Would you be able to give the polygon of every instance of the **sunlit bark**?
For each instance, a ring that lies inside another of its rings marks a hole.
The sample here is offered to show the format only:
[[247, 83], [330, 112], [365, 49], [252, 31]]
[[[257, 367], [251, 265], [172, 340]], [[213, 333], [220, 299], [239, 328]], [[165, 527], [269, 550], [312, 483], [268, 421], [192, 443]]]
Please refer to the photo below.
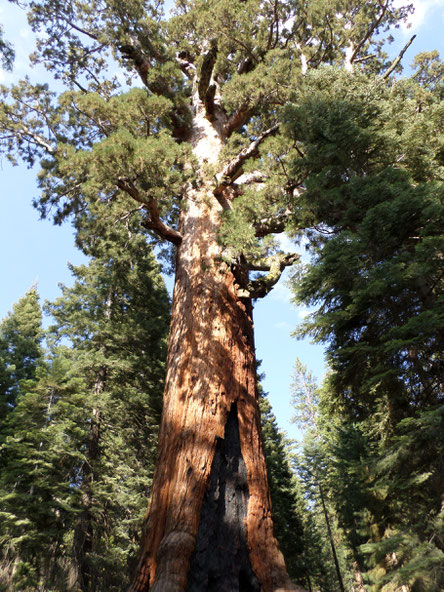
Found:
[[[189, 191], [181, 216], [180, 231], [183, 238], [177, 252], [176, 269], [163, 415], [159, 443], [159, 456], [144, 531], [143, 550], [132, 592], [176, 592], [194, 589], [189, 575], [190, 565], [197, 566], [194, 554], [200, 524], [205, 520], [202, 510], [204, 496], [218, 480], [215, 456], [223, 441], [222, 456], [229, 454], [223, 450], [237, 446], [227, 439], [239, 439], [239, 455], [233, 462], [241, 473], [245, 466], [246, 484], [234, 474], [222, 480], [232, 480], [240, 495], [228, 495], [221, 507], [226, 514], [230, 513], [229, 503], [239, 504], [232, 512], [244, 524], [237, 524], [225, 517], [222, 521], [235, 544], [246, 548], [233, 555], [248, 557], [252, 573], [248, 572], [244, 558], [231, 566], [232, 573], [224, 573], [225, 585], [217, 573], [206, 573], [207, 582], [201, 582], [202, 590], [260, 590], [267, 592], [298, 590], [290, 581], [274, 535], [265, 461], [263, 452], [256, 384], [256, 371], [251, 300], [239, 296], [239, 287], [230, 266], [223, 260], [221, 247], [217, 241], [222, 207], [214, 195], [214, 185], [204, 182], [198, 189]], [[203, 116], [196, 117], [191, 141], [198, 160], [216, 161], [224, 139], [217, 126]], [[229, 430], [226, 423], [232, 415], [239, 428]], [[259, 588], [254, 588], [252, 582], [257, 580]]]

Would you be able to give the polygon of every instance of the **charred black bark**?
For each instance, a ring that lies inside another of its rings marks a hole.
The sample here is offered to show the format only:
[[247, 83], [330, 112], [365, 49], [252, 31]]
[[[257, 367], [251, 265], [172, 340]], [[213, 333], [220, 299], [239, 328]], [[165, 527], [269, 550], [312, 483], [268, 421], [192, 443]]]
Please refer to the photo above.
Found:
[[261, 588], [251, 566], [246, 543], [244, 521], [247, 511], [249, 495], [245, 463], [241, 453], [237, 410], [237, 406], [233, 404], [226, 423], [224, 438], [218, 441], [210, 475], [209, 486], [203, 501], [195, 550], [192, 556], [186, 592], [260, 592]]

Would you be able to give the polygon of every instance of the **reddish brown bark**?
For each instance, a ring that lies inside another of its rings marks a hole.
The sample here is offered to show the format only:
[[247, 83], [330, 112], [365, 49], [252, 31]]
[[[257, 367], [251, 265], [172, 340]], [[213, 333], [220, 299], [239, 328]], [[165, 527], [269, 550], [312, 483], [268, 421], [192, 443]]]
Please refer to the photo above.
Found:
[[[237, 409], [241, 455], [246, 469], [248, 488], [248, 505], [244, 526], [245, 537], [251, 565], [263, 592], [299, 590], [290, 581], [274, 535], [265, 461], [263, 453], [256, 387], [256, 370], [251, 301], [238, 297], [235, 276], [223, 260], [217, 238], [221, 207], [213, 195], [214, 187], [208, 183], [188, 195], [188, 202], [181, 215], [181, 232], [183, 239], [178, 249], [163, 413], [159, 441], [159, 455], [144, 530], [143, 550], [132, 592], [181, 592], [186, 589], [191, 558], [195, 547], [204, 495], [207, 489], [217, 444], [224, 436], [227, 419], [232, 408]], [[214, 127], [205, 118], [195, 124], [193, 147], [198, 157], [217, 155], [221, 141]]]

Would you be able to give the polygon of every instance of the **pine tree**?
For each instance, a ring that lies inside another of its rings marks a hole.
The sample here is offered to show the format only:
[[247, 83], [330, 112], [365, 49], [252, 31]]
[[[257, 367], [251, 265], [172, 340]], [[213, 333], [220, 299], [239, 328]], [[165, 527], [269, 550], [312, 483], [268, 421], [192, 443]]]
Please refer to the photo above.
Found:
[[[305, 485], [305, 492], [312, 505], [312, 511], [318, 514], [317, 520], [319, 529], [319, 517], [322, 516], [323, 526], [326, 533], [333, 561], [336, 582], [333, 586], [344, 592], [345, 588], [343, 573], [344, 568], [340, 566], [339, 553], [333, 518], [332, 518], [328, 500], [329, 489], [327, 476], [329, 468], [319, 410], [320, 390], [313, 376], [300, 361], [296, 358], [292, 387], [292, 402], [295, 412], [291, 420], [304, 430], [303, 449], [303, 454], [298, 463], [298, 471], [301, 476]], [[332, 584], [331, 577], [326, 578], [327, 570], [323, 569], [320, 574], [322, 578], [322, 589], [328, 590]]]
[[[34, 59], [43, 62], [68, 88], [56, 104], [49, 88], [23, 82], [9, 92], [0, 121], [11, 160], [17, 153], [28, 163], [42, 160], [40, 210], [45, 216], [53, 212], [58, 223], [70, 214], [93, 217], [97, 203], [119, 202], [128, 212], [139, 207], [147, 229], [175, 246], [175, 287], [158, 461], [145, 528], [141, 558], [132, 588], [132, 592], [216, 588], [222, 579], [232, 589], [294, 590], [273, 533], [265, 460], [262, 451], [253, 338], [252, 301], [267, 294], [298, 255], [281, 252], [272, 237], [291, 223], [300, 230], [299, 201], [306, 188], [305, 177], [289, 171], [294, 158], [303, 155], [302, 142], [284, 133], [281, 118], [283, 107], [298, 88], [308, 70], [341, 62], [347, 70], [369, 69], [390, 74], [380, 33], [406, 16], [410, 8], [394, 8], [392, 1], [333, 4], [315, 1], [306, 7], [293, 2], [179, 0], [173, 18], [164, 19], [159, 4], [141, 0], [93, 2], [41, 0], [30, 5], [30, 24], [41, 36]], [[230, 524], [223, 550], [211, 544], [205, 557], [194, 551], [205, 548], [209, 526], [221, 531]], [[227, 477], [237, 492], [231, 505], [217, 502], [219, 483]], [[115, 72], [117, 66], [129, 80], [136, 77], [143, 88], [126, 89]], [[223, 507], [233, 519], [225, 521]]]
[[[444, 334], [442, 266], [441, 255], [443, 246], [441, 230], [443, 221], [441, 141], [443, 133], [438, 89], [432, 92], [409, 81], [400, 81], [391, 90], [380, 81], [367, 83], [360, 77], [350, 77], [333, 71], [327, 87], [323, 76], [317, 76], [317, 93], [311, 86], [304, 113], [298, 111], [298, 121], [309, 121], [303, 133], [307, 135], [307, 155], [304, 159], [310, 179], [305, 212], [312, 226], [313, 264], [306, 269], [297, 286], [299, 298], [306, 302], [321, 305], [301, 330], [315, 334], [317, 340], [327, 342], [332, 371], [331, 386], [343, 394], [344, 402], [357, 400], [370, 411], [374, 402], [389, 394], [395, 422], [404, 416], [413, 400], [420, 405], [436, 405], [442, 394], [442, 360], [440, 354]], [[436, 140], [426, 140], [431, 134]]]
[[52, 348], [48, 360], [35, 377], [24, 384], [24, 390], [6, 425], [1, 457], [0, 502], [4, 518], [0, 532], [3, 555], [2, 569], [5, 591], [80, 590], [84, 591], [121, 590], [131, 564], [135, 562], [139, 539], [138, 535], [154, 467], [166, 352], [166, 338], [169, 320], [169, 299], [150, 246], [133, 219], [83, 243], [84, 249], [91, 258], [90, 264], [71, 268], [76, 281], [71, 288], [63, 287], [63, 296], [47, 307], [57, 322], [48, 330], [47, 339]]
[[166, 353], [166, 338], [169, 321], [169, 299], [150, 247], [135, 221], [131, 225], [114, 227], [95, 239], [83, 243], [85, 251], [93, 257], [88, 265], [71, 269], [76, 280], [72, 288], [63, 288], [63, 296], [49, 308], [57, 323], [51, 329], [54, 337], [69, 339], [72, 348], [69, 352], [76, 374], [84, 378], [87, 393], [84, 405], [88, 415], [88, 423], [84, 424], [83, 461], [76, 471], [80, 498], [78, 517], [73, 526], [72, 552], [74, 557], [71, 584], [83, 591], [120, 590], [129, 565], [134, 559], [138, 538], [135, 530], [140, 524], [154, 468]]
[[[318, 307], [301, 331], [327, 343], [332, 372], [328, 387], [327, 417], [338, 419], [330, 457], [339, 482], [334, 493], [337, 510], [358, 564], [365, 567], [365, 578], [372, 590], [437, 589], [442, 586], [441, 559], [442, 547], [440, 481], [434, 458], [442, 459], [442, 441], [434, 430], [441, 424], [443, 324], [442, 241], [443, 206], [442, 175], [441, 61], [436, 53], [417, 57], [417, 71], [410, 80], [401, 80], [388, 89], [384, 79], [371, 81], [332, 70], [328, 83], [321, 72], [314, 73], [315, 85], [308, 86], [305, 99], [287, 110], [289, 130], [306, 138], [304, 159], [294, 162], [294, 167], [309, 179], [300, 212], [311, 229], [308, 234], [313, 261], [298, 277], [296, 288], [300, 300]], [[343, 487], [340, 480], [351, 474], [357, 479], [358, 487]], [[427, 443], [417, 457], [415, 441]]]
[[43, 337], [42, 324], [42, 316], [37, 289], [33, 287], [13, 306], [13, 310], [8, 315], [0, 324], [0, 419], [4, 419], [10, 410], [16, 405], [21, 392], [21, 382], [35, 377], [38, 365], [42, 358], [43, 352], [41, 344]]
[[[63, 391], [64, 398], [73, 397], [78, 385], [71, 379], [62, 378], [63, 373], [69, 374], [67, 366], [60, 360], [51, 364], [45, 357], [42, 345], [43, 333], [41, 324], [42, 316], [36, 288], [32, 288], [14, 307], [12, 312], [1, 323], [2, 366], [6, 370], [2, 386], [5, 415], [0, 432], [0, 569], [2, 590], [37, 590], [49, 573], [56, 579], [58, 570], [55, 562], [51, 565], [51, 559], [57, 556], [63, 541], [63, 532], [74, 492], [70, 489], [68, 476], [73, 457], [78, 449], [77, 435], [71, 419], [64, 422], [57, 437], [52, 424], [55, 402]], [[82, 414], [82, 398], [71, 402], [73, 411]]]
[[299, 484], [291, 469], [289, 450], [290, 445], [285, 436], [279, 429], [269, 401], [259, 384], [260, 404], [264, 449], [270, 486], [270, 491], [276, 535], [285, 557], [289, 575], [296, 581], [302, 584], [306, 583], [307, 577], [305, 566], [303, 514], [305, 510]]

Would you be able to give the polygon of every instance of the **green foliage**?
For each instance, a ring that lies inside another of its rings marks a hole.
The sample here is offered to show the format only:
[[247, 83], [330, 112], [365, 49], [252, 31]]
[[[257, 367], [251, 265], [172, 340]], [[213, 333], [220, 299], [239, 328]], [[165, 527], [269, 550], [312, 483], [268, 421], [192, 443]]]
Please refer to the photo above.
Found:
[[[65, 590], [67, 585], [74, 589], [90, 590], [121, 590], [138, 549], [138, 537], [154, 466], [158, 426], [160, 418], [169, 314], [169, 299], [151, 250], [138, 226], [141, 220], [133, 218], [98, 237], [90, 234], [83, 247], [92, 256], [90, 264], [72, 268], [76, 283], [70, 288], [62, 287], [63, 296], [47, 307], [55, 319], [55, 325], [49, 328], [46, 338], [51, 347], [48, 362], [35, 373], [32, 380], [22, 381], [19, 402], [10, 413], [2, 434], [0, 485], [2, 572], [6, 591]], [[79, 235], [87, 229], [78, 227]]]
[[[334, 372], [330, 382], [345, 400], [359, 394], [360, 402], [370, 402], [383, 392], [401, 393], [406, 383], [419, 401], [423, 396], [434, 402], [440, 390], [441, 362], [436, 352], [440, 350], [444, 320], [441, 269], [443, 206], [442, 184], [435, 178], [441, 175], [440, 136], [419, 158], [421, 135], [435, 125], [437, 105], [434, 99], [417, 117], [421, 121], [413, 126], [407, 112], [412, 110], [402, 91], [389, 101], [383, 87], [371, 97], [370, 90], [378, 88], [359, 77], [347, 77], [349, 83], [346, 98], [337, 99], [339, 92], [333, 80], [332, 85], [308, 98], [304, 119], [298, 112], [306, 106], [295, 109], [307, 127], [294, 133], [304, 135], [307, 129], [307, 148], [304, 158], [294, 163], [296, 168], [304, 167], [308, 176], [302, 216], [312, 227], [313, 263], [297, 277], [297, 298], [319, 308], [301, 329], [302, 333], [312, 332], [317, 340], [329, 343], [329, 358]], [[344, 76], [339, 74], [336, 84], [344, 85]], [[289, 110], [289, 122], [296, 115]], [[398, 101], [406, 102], [408, 107], [402, 107]], [[401, 146], [405, 153], [400, 159]]]
[[15, 56], [15, 52], [11, 44], [4, 38], [3, 32], [3, 28], [0, 24], [0, 60], [2, 67], [6, 70], [12, 70], [14, 60]]
[[263, 441], [272, 503], [274, 523], [278, 540], [286, 561], [289, 574], [296, 582], [305, 583], [307, 577], [304, 556], [304, 541], [303, 518], [304, 510], [302, 497], [299, 484], [291, 470], [288, 452], [288, 445], [283, 434], [279, 430], [270, 404], [264, 392], [260, 389], [260, 401]]
[[[177, 0], [173, 19], [164, 18], [162, 3], [142, 1], [37, 0], [29, 4], [29, 20], [38, 37], [33, 63], [41, 63], [66, 86], [60, 97], [45, 85], [31, 85], [28, 79], [1, 91], [0, 128], [1, 143], [11, 162], [41, 163], [39, 211], [59, 223], [73, 214], [77, 243], [92, 259], [90, 265], [72, 269], [77, 282], [49, 307], [56, 321], [47, 338], [52, 350], [44, 365], [41, 357], [38, 313], [33, 312], [34, 334], [15, 312], [0, 326], [0, 380], [3, 409], [9, 411], [2, 437], [0, 497], [5, 520], [1, 529], [4, 574], [11, 590], [62, 589], [68, 573], [71, 585], [90, 590], [122, 590], [122, 572], [133, 559], [146, 484], [150, 482], [161, 397], [168, 300], [146, 240], [148, 231], [169, 239], [179, 228], [179, 214], [199, 186], [220, 188], [222, 168], [259, 142], [235, 171], [221, 179], [234, 198], [221, 219], [220, 236], [228, 262], [254, 271], [268, 268], [279, 247], [271, 236], [285, 229], [298, 239], [305, 236], [314, 259], [295, 279], [298, 300], [318, 307], [301, 330], [328, 344], [332, 373], [325, 388], [317, 389], [311, 378], [295, 387], [298, 419], [310, 427], [300, 465], [306, 505], [305, 558], [310, 585], [333, 592], [339, 568], [356, 563], [377, 591], [406, 582], [414, 591], [441, 586], [442, 522], [438, 500], [442, 485], [442, 440], [437, 430], [441, 427], [444, 310], [442, 273], [443, 175], [442, 65], [436, 52], [422, 53], [415, 61], [416, 72], [409, 80], [389, 81], [384, 43], [390, 41], [389, 28], [399, 26], [413, 7], [396, 7], [393, 0], [347, 1]], [[302, 506], [285, 460], [284, 445], [269, 408], [263, 400], [264, 430], [278, 532], [294, 573], [300, 577], [300, 525], [294, 505]], [[203, 108], [198, 99], [215, 99], [205, 115], [224, 145], [216, 164], [191, 156]], [[328, 547], [340, 549], [335, 567]], [[135, 78], [144, 88], [128, 89]], [[298, 532], [297, 544], [288, 534]]]
[[66, 576], [62, 570], [62, 563], [65, 531], [75, 515], [79, 491], [74, 486], [77, 469], [83, 459], [81, 449], [85, 423], [87, 419], [84, 408], [85, 398], [84, 382], [73, 375], [69, 360], [61, 355], [38, 368], [34, 380], [22, 381], [19, 401], [3, 424], [0, 453], [0, 505], [2, 518], [0, 529], [1, 569], [4, 591], [30, 591], [39, 589], [45, 580], [62, 583]]
[[[292, 420], [303, 432], [301, 450], [294, 458], [294, 467], [301, 483], [306, 505], [305, 528], [307, 572], [310, 583], [324, 592], [352, 589], [351, 575], [352, 571], [349, 551], [344, 543], [343, 536], [338, 526], [337, 516], [332, 502], [330, 477], [331, 471], [327, 437], [329, 426], [320, 412], [320, 403], [324, 391], [319, 388], [315, 379], [299, 359], [296, 359], [292, 385], [292, 402], [294, 413]], [[322, 561], [318, 563], [321, 555]]]
[[33, 287], [13, 306], [13, 310], [0, 322], [0, 418], [4, 418], [11, 409], [15, 406], [22, 391], [21, 385], [23, 381], [35, 378], [37, 369], [43, 354], [41, 343], [43, 338], [43, 333], [41, 325], [42, 317], [37, 290]]
[[443, 335], [442, 230], [444, 210], [442, 142], [443, 138], [440, 69], [438, 54], [425, 54], [417, 58], [417, 73], [410, 79], [387, 86], [386, 81], [325, 67], [309, 74], [299, 96], [283, 112], [287, 134], [301, 142], [301, 156], [292, 162], [292, 175], [305, 177], [306, 190], [299, 200], [294, 219], [295, 227], [306, 225], [312, 261], [294, 277], [296, 299], [317, 308], [299, 330], [299, 334], [310, 334], [328, 345], [328, 357], [332, 371], [319, 395], [319, 430], [322, 435], [325, 484], [353, 560], [361, 568], [368, 590], [390, 592], [404, 585], [415, 591], [438, 590], [442, 587], [442, 525], [440, 521], [442, 481], [442, 363]]

